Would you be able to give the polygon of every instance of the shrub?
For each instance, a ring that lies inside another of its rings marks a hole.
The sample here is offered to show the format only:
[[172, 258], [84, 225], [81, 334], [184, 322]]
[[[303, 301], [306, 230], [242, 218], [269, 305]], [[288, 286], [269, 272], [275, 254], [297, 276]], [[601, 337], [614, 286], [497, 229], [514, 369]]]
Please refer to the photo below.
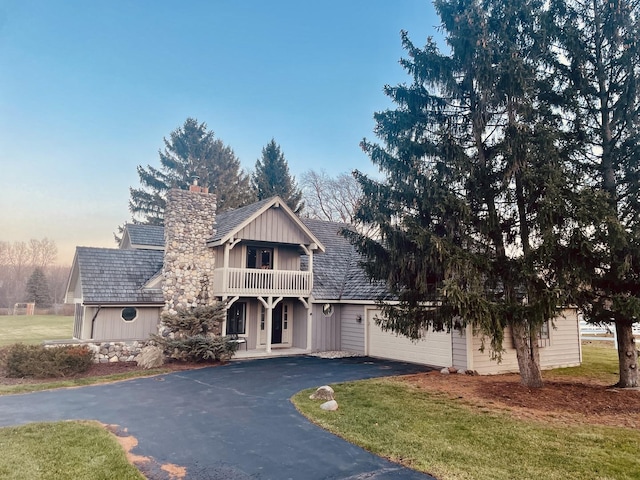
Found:
[[136, 359], [137, 364], [142, 367], [146, 369], [156, 368], [162, 366], [165, 360], [163, 348], [155, 345], [149, 345], [144, 347], [141, 352]]
[[227, 361], [231, 358], [238, 348], [238, 344], [229, 337], [198, 335], [173, 339], [165, 339], [163, 343], [164, 348], [167, 355], [172, 358], [183, 361]]
[[152, 341], [162, 347], [166, 355], [171, 358], [183, 361], [228, 361], [238, 349], [238, 344], [230, 338], [220, 336], [221, 326], [226, 314], [226, 302], [217, 302], [212, 305], [188, 309], [179, 309], [174, 313], [163, 313], [162, 320], [161, 335], [152, 335]]
[[62, 346], [49, 348], [39, 345], [14, 344], [7, 350], [5, 365], [8, 377], [35, 377], [39, 378], [58, 377], [63, 377], [86, 371], [93, 362], [93, 354], [87, 346], [81, 345]]

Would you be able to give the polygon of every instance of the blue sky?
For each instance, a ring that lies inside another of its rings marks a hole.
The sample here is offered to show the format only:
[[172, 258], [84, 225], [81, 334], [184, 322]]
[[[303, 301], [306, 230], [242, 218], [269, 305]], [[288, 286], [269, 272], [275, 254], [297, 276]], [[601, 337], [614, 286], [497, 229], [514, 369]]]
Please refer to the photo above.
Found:
[[58, 243], [60, 264], [70, 264], [75, 245], [114, 247], [112, 232], [130, 217], [127, 207], [130, 186], [138, 186], [137, 164], [159, 166], [158, 151], [163, 145], [162, 139], [191, 116], [205, 122], [223, 142], [233, 148], [245, 170], [252, 170], [263, 146], [273, 137], [280, 145], [295, 177], [311, 169], [334, 175], [356, 169], [374, 173], [373, 166], [357, 145], [363, 137], [373, 138], [373, 113], [390, 106], [382, 91], [383, 86], [410, 80], [397, 63], [403, 55], [399, 31], [405, 28], [416, 45], [422, 46], [429, 35], [436, 35], [439, 21], [429, 0], [326, 0], [319, 2], [280, 0], [131, 1], [117, 0], [0, 0], [0, 241], [16, 241], [47, 237]]

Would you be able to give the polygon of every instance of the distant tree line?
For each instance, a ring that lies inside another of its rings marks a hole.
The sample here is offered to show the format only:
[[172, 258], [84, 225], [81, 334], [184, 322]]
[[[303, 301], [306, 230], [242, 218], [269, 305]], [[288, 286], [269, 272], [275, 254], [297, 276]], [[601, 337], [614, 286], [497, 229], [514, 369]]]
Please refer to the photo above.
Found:
[[57, 246], [53, 240], [43, 238], [42, 240], [32, 239], [27, 242], [21, 241], [8, 242], [0, 240], [0, 309], [11, 309], [17, 302], [34, 302], [38, 308], [44, 308], [63, 303], [69, 272], [69, 266], [54, 265], [57, 255]]

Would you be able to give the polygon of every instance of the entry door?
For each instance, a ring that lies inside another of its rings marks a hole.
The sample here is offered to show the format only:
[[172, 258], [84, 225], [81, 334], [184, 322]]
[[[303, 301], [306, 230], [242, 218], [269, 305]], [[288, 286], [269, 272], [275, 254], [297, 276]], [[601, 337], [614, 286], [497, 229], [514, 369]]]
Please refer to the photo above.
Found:
[[[276, 344], [291, 345], [292, 324], [291, 313], [293, 308], [291, 302], [279, 302], [274, 308], [272, 314], [272, 338], [271, 343]], [[258, 345], [266, 345], [266, 309], [261, 305], [260, 307], [258, 335]]]
[[281, 344], [283, 337], [283, 328], [282, 301], [274, 307], [272, 317], [272, 344]]

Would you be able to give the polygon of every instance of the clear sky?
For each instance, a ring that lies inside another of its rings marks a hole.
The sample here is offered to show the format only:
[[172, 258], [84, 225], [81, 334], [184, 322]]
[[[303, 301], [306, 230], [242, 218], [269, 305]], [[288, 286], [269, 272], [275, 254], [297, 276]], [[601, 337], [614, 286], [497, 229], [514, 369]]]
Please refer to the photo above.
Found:
[[334, 175], [356, 169], [374, 173], [373, 166], [358, 146], [363, 137], [373, 138], [373, 113], [391, 105], [382, 92], [383, 85], [410, 81], [397, 62], [404, 54], [400, 44], [400, 29], [407, 30], [415, 45], [423, 46], [428, 35], [437, 36], [438, 19], [429, 0], [324, 0], [318, 3], [301, 0], [0, 0], [0, 242], [48, 238], [54, 240], [59, 248], [58, 264], [71, 264], [75, 245], [114, 247], [113, 231], [131, 217], [127, 209], [130, 186], [138, 186], [137, 164], [159, 166], [158, 151], [163, 145], [162, 139], [191, 116], [208, 125], [223, 142], [233, 148], [245, 170], [252, 170], [263, 146], [273, 137], [280, 145], [295, 177], [313, 168]]

